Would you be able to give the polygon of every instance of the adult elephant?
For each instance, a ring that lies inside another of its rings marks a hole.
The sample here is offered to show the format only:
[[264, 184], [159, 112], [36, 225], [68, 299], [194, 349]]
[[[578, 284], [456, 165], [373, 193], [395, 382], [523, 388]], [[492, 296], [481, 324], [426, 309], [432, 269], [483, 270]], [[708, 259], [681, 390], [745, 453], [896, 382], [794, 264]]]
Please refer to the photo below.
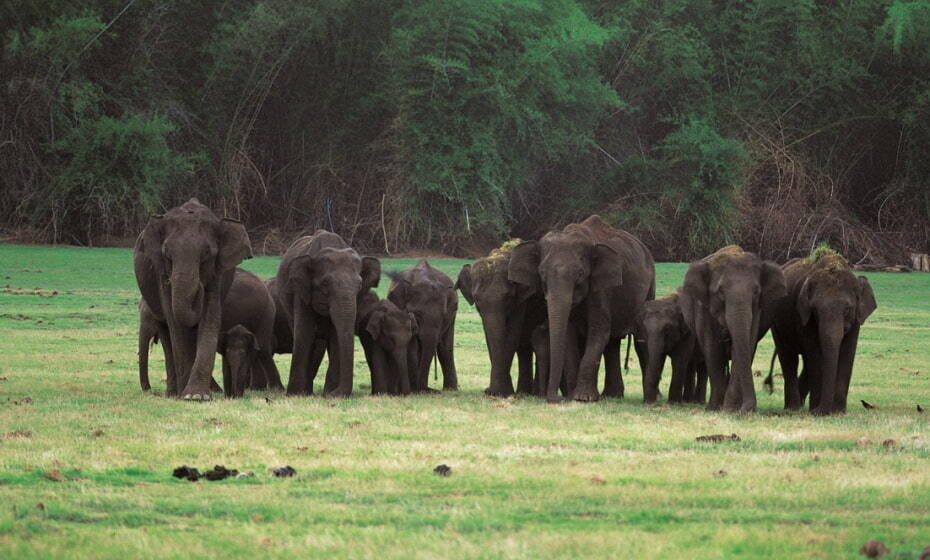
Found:
[[585, 339], [576, 385], [572, 395], [576, 401], [596, 401], [599, 397], [597, 390], [597, 370], [601, 355], [605, 356], [605, 396], [623, 396], [623, 385], [620, 369], [620, 345], [623, 338], [632, 331], [636, 315], [644, 302], [655, 298], [655, 264], [650, 252], [637, 238], [624, 231], [613, 228], [595, 215], [578, 224], [570, 224], [560, 231], [549, 232], [542, 239], [523, 243], [514, 248], [508, 268], [508, 278], [535, 293], [542, 293], [546, 299], [550, 342], [550, 370], [546, 395], [549, 402], [560, 401], [558, 393], [564, 367], [566, 336], [569, 319], [574, 318]]
[[520, 394], [532, 394], [534, 390], [532, 337], [534, 329], [546, 320], [546, 306], [543, 297], [526, 286], [511, 281], [507, 278], [512, 248], [505, 246], [491, 252], [489, 256], [463, 266], [459, 274], [455, 285], [470, 304], [476, 307], [480, 316], [491, 361], [490, 382], [484, 393], [492, 396], [507, 397], [515, 393], [510, 371], [514, 357], [518, 358], [518, 378], [516, 392]]
[[[679, 296], [679, 303], [687, 325], [697, 338], [698, 345], [703, 354], [711, 387], [711, 393], [707, 408], [714, 411], [722, 407], [729, 411], [750, 412], [756, 409], [756, 401], [751, 368], [758, 341], [770, 327], [777, 304], [786, 295], [785, 280], [780, 267], [732, 244], [689, 265]], [[731, 361], [729, 381], [726, 374], [726, 364], [728, 356]]]
[[339, 384], [325, 395], [336, 397], [347, 397], [351, 395], [353, 384], [354, 333], [357, 316], [357, 298], [360, 292], [376, 286], [380, 275], [380, 261], [371, 257], [362, 257], [337, 234], [323, 230], [319, 230], [312, 235], [299, 238], [290, 246], [282, 258], [277, 275], [277, 290], [293, 334], [292, 362], [287, 390], [288, 395], [307, 395], [312, 393], [312, 385], [317, 367], [311, 367], [311, 356], [319, 331], [328, 331], [334, 351], [330, 355], [339, 377]]
[[134, 252], [134, 271], [142, 297], [156, 320], [167, 325], [167, 336], [161, 337], [169, 356], [167, 395], [192, 400], [211, 400], [210, 389], [222, 313], [222, 303], [232, 283], [235, 268], [244, 259], [252, 256], [248, 235], [240, 222], [225, 218], [221, 219], [194, 198], [182, 205], [172, 209], [163, 215], [152, 216], [137, 240]]
[[[788, 295], [778, 307], [772, 328], [777, 352], [785, 380], [785, 409], [796, 410], [801, 408], [808, 389], [810, 390], [810, 411], [816, 415], [827, 415], [845, 411], [860, 327], [877, 307], [872, 287], [864, 276], [856, 277], [843, 257], [835, 252], [822, 250], [806, 259], [796, 259], [783, 266]], [[797, 374], [799, 354], [804, 359], [804, 373], [800, 385]]]
[[434, 356], [437, 356], [443, 373], [443, 390], [458, 390], [457, 376], [453, 354], [454, 330], [458, 301], [454, 283], [447, 275], [434, 268], [425, 260], [421, 260], [417, 265], [407, 270], [390, 272], [391, 283], [388, 293], [388, 299], [402, 310], [412, 313], [419, 327], [408, 362], [411, 373], [411, 390], [421, 392], [431, 391], [428, 386], [429, 368]]

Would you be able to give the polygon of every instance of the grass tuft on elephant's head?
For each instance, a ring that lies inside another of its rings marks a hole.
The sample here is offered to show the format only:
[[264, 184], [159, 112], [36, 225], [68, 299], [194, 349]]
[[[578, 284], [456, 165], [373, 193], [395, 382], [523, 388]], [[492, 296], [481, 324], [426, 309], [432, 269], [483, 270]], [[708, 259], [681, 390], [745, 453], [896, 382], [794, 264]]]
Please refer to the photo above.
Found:
[[811, 263], [819, 263], [820, 267], [827, 270], [842, 271], [850, 269], [848, 263], [843, 255], [838, 251], [834, 249], [826, 242], [821, 242], [812, 250], [807, 259]]

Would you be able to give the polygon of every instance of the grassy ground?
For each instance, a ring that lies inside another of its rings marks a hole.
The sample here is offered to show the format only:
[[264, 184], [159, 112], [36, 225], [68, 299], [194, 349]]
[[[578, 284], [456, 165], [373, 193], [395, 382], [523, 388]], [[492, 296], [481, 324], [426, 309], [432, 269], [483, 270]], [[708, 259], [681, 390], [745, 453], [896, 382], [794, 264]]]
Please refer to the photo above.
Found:
[[[463, 391], [453, 394], [396, 398], [361, 396], [349, 400], [297, 399], [251, 394], [245, 400], [186, 403], [139, 392], [136, 365], [136, 292], [129, 250], [0, 246], [0, 558], [189, 558], [193, 557], [498, 558], [574, 557], [787, 558], [854, 558], [861, 543], [875, 537], [891, 548], [891, 558], [915, 558], [930, 541], [930, 414], [917, 414], [916, 403], [930, 410], [930, 274], [870, 274], [879, 307], [862, 332], [850, 402], [866, 399], [879, 407], [868, 412], [856, 404], [844, 417], [816, 419], [803, 414], [781, 415], [781, 392], [760, 395], [760, 413], [743, 417], [707, 413], [695, 406], [642, 405], [639, 373], [633, 358], [625, 400], [549, 406], [537, 400], [484, 398], [489, 366], [478, 314], [461, 300], [455, 352]], [[203, 468], [218, 464], [258, 473], [251, 479], [196, 483], [172, 479], [171, 470], [182, 463]], [[658, 266], [660, 296], [681, 282], [685, 266], [666, 263]], [[276, 272], [277, 258], [255, 258], [244, 265], [264, 277]], [[742, 442], [701, 445], [698, 435], [733, 432]], [[269, 478], [268, 468], [290, 463], [299, 473], [292, 479]], [[766, 370], [772, 347], [768, 337], [761, 346], [755, 369]], [[164, 390], [160, 349], [152, 368], [156, 393]], [[432, 468], [443, 462], [454, 469], [448, 478], [432, 475]], [[454, 278], [461, 261], [434, 262]], [[385, 260], [384, 270], [409, 266], [414, 261]]]

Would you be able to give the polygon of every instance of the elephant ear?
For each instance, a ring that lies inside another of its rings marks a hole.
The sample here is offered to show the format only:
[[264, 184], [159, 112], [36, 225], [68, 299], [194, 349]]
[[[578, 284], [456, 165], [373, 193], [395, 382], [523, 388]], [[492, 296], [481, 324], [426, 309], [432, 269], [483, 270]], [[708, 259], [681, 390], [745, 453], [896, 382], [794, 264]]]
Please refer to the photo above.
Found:
[[866, 277], [862, 276], [857, 278], [859, 287], [857, 311], [857, 320], [860, 325], [864, 323], [867, 318], [874, 312], [877, 307], [877, 303], [875, 299], [874, 294], [869, 282]]
[[165, 238], [165, 221], [163, 215], [152, 215], [149, 220], [146, 226], [140, 235], [139, 244], [143, 256], [160, 275], [166, 268], [162, 249]]
[[362, 258], [362, 269], [361, 273], [362, 281], [362, 290], [372, 289], [378, 286], [381, 274], [381, 262], [376, 258], [367, 256]]
[[694, 333], [696, 329], [697, 305], [708, 306], [710, 272], [708, 263], [699, 261], [690, 264], [685, 276], [684, 282], [679, 294], [681, 309], [686, 324]]
[[801, 286], [796, 301], [796, 310], [800, 318], [802, 325], [806, 325], [809, 322], [811, 314], [811, 301], [810, 301], [813, 285], [809, 277], [804, 280]]
[[310, 305], [312, 298], [313, 263], [310, 255], [305, 254], [295, 257], [289, 264], [287, 270], [287, 291], [293, 294], [297, 294], [305, 305]]
[[623, 261], [621, 255], [613, 248], [605, 244], [597, 244], [593, 249], [592, 261], [591, 282], [590, 286], [592, 291], [600, 291], [607, 290], [622, 286], [623, 266]]
[[524, 295], [527, 297], [539, 291], [540, 285], [539, 269], [540, 257], [538, 243], [535, 241], [528, 241], [520, 244], [512, 249], [511, 256], [508, 265], [508, 280], [530, 288], [530, 290]]
[[233, 269], [245, 259], [251, 259], [253, 255], [249, 238], [244, 226], [241, 222], [228, 218], [223, 218], [220, 225], [219, 238], [219, 249], [217, 257], [217, 268], [220, 273]]
[[782, 268], [770, 261], [764, 261], [762, 268], [760, 282], [761, 291], [760, 296], [760, 317], [758, 338], [761, 338], [770, 327], [779, 305], [787, 296], [786, 283]]
[[381, 336], [385, 312], [383, 309], [379, 308], [372, 312], [366, 325], [366, 330], [374, 340], [378, 340]]
[[470, 305], [474, 305], [474, 298], [472, 290], [471, 265], [467, 264], [462, 267], [455, 284], [455, 288], [460, 291]]

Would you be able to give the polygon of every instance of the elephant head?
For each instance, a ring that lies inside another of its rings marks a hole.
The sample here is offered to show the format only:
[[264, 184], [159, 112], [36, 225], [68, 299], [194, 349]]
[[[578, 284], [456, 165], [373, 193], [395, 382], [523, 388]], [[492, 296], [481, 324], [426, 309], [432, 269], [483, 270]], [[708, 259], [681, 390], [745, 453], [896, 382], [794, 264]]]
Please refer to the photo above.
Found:
[[257, 339], [251, 331], [239, 323], [225, 332], [218, 347], [218, 352], [224, 356], [224, 391], [227, 397], [233, 398], [242, 396], [245, 389], [250, 383], [254, 361], [260, 348]]
[[[245, 227], [238, 221], [226, 218], [218, 219], [209, 208], [192, 199], [186, 203], [162, 215], [152, 216], [141, 235], [137, 250], [155, 273], [153, 278], [140, 278], [140, 287], [147, 302], [165, 314], [169, 314], [181, 326], [191, 328], [198, 324], [202, 316], [205, 291], [219, 290], [221, 299], [231, 283], [233, 270], [244, 259], [253, 257]], [[160, 285], [166, 288], [170, 303], [159, 296]]]
[[380, 300], [372, 310], [365, 326], [366, 331], [390, 359], [389, 370], [386, 381], [388, 385], [386, 390], [390, 393], [408, 394], [410, 392], [408, 358], [410, 346], [414, 336], [418, 334], [418, 323], [413, 313], [401, 309], [389, 300]]
[[[658, 396], [658, 387], [666, 356], [683, 340], [691, 334], [685, 322], [679, 303], [677, 293], [661, 299], [646, 302], [637, 317], [634, 335], [638, 341], [644, 342], [646, 347], [646, 362], [643, 369], [644, 402], [649, 403], [655, 402]], [[670, 393], [670, 400], [674, 397]]]
[[859, 328], [877, 307], [873, 290], [865, 277], [857, 277], [852, 274], [847, 263], [840, 256], [824, 256], [814, 263], [812, 272], [802, 282], [796, 298], [796, 311], [802, 325], [806, 326], [813, 322], [817, 333], [821, 355], [819, 376], [824, 381], [819, 403], [811, 402], [814, 414], [830, 414], [836, 408], [842, 409], [845, 405], [848, 378], [844, 387], [837, 381], [841, 350], [845, 338], [853, 331], [857, 332]]
[[[770, 316], [778, 301], [787, 296], [784, 276], [780, 267], [736, 246], [729, 246], [689, 266], [679, 297], [686, 324], [695, 333], [710, 332], [717, 342], [728, 340], [732, 362], [730, 383], [737, 383], [735, 394], [741, 395], [741, 403], [731, 403], [744, 411], [754, 409], [755, 397], [752, 381], [751, 366], [757, 342], [764, 332], [763, 315]], [[712, 407], [719, 406], [724, 382], [718, 377], [717, 388], [712, 387]]]
[[514, 248], [508, 268], [508, 279], [523, 286], [529, 293], [540, 293], [546, 298], [550, 339], [550, 369], [547, 396], [550, 400], [556, 400], [565, 360], [565, 347], [569, 320], [573, 309], [591, 296], [605, 293], [622, 285], [623, 273], [623, 261], [620, 254], [610, 246], [595, 241], [593, 237], [581, 229], [570, 226], [563, 231], [552, 231], [538, 241], [525, 242]]

